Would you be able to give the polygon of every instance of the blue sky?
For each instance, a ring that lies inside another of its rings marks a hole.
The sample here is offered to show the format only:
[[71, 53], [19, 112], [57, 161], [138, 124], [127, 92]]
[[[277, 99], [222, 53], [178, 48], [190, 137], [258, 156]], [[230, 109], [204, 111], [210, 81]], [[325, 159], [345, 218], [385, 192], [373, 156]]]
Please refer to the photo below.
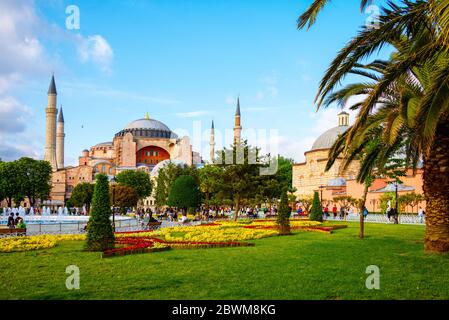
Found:
[[[278, 136], [272, 140], [278, 143], [278, 152], [299, 161], [319, 134], [337, 123], [337, 110], [324, 110], [315, 115], [314, 98], [320, 78], [335, 54], [366, 20], [369, 14], [360, 13], [358, 0], [334, 1], [320, 16], [316, 25], [309, 32], [296, 30], [296, 19], [312, 1], [275, 0], [270, 1], [240, 0], [189, 1], [185, 0], [109, 0], [64, 1], [60, 0], [2, 0], [0, 6], [0, 21], [0, 49], [3, 55], [0, 69], [0, 158], [9, 159], [24, 155], [42, 157], [44, 140], [46, 94], [52, 71], [54, 72], [58, 91], [58, 103], [63, 105], [66, 124], [66, 162], [73, 165], [82, 150], [100, 142], [108, 141], [130, 121], [144, 117], [145, 113], [165, 123], [173, 130], [182, 129], [193, 136], [194, 126], [200, 125], [205, 138], [212, 118], [218, 131], [232, 130], [236, 97], [240, 95], [243, 129], [276, 130]], [[75, 4], [80, 10], [80, 30], [66, 30], [66, 7]], [[194, 148], [208, 158], [207, 139], [193, 141]]]

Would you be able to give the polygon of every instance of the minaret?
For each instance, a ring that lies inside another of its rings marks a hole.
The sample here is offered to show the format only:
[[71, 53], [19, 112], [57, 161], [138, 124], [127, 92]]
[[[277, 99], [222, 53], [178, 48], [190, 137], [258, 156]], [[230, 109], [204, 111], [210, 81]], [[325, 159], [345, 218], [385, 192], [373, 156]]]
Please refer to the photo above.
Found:
[[44, 160], [48, 161], [51, 164], [53, 171], [57, 171], [56, 148], [56, 122], [57, 110], [56, 106], [57, 100], [57, 94], [55, 82], [53, 74], [50, 84], [48, 92], [48, 103], [46, 109], [46, 132], [45, 151]]
[[212, 164], [214, 163], [215, 155], [215, 142], [214, 125], [214, 121], [212, 120], [211, 132], [210, 137], [210, 163]]
[[58, 117], [57, 123], [56, 144], [56, 151], [57, 167], [60, 169], [64, 168], [64, 142], [65, 138], [64, 127], [64, 119], [62, 106], [61, 106]]
[[339, 114], [338, 115], [339, 126], [349, 126], [349, 113], [343, 111]]
[[238, 145], [241, 141], [241, 130], [242, 132], [241, 119], [240, 106], [239, 97], [237, 100], [237, 107], [235, 117], [234, 136], [234, 144]]

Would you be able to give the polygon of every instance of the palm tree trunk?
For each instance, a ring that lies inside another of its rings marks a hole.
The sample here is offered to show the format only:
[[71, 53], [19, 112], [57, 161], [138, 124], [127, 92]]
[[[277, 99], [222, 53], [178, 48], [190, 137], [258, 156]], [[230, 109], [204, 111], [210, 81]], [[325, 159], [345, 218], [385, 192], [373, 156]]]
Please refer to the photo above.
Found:
[[424, 160], [423, 186], [426, 203], [426, 221], [425, 250], [435, 252], [445, 252], [449, 251], [449, 147], [449, 121], [442, 121], [437, 127], [433, 143], [427, 155]]
[[359, 237], [360, 239], [364, 239], [364, 217], [363, 213], [366, 201], [369, 185], [369, 184], [365, 182], [364, 185], [364, 190], [363, 194], [359, 208], [360, 214], [360, 226]]

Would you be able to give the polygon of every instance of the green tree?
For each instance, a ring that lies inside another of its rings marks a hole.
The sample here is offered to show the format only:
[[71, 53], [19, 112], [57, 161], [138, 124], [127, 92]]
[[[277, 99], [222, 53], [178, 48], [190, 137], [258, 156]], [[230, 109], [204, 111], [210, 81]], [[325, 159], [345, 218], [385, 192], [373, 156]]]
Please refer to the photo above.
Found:
[[315, 192], [314, 195], [313, 202], [310, 215], [309, 216], [310, 220], [312, 221], [316, 221], [323, 222], [323, 213], [322, 208], [319, 197], [318, 192]]
[[120, 185], [132, 187], [137, 193], [140, 199], [146, 198], [151, 195], [152, 189], [152, 184], [149, 176], [146, 172], [139, 170], [126, 170], [117, 174], [115, 178], [118, 184]]
[[224, 149], [218, 152], [220, 159], [224, 159], [224, 163], [217, 165], [223, 168], [223, 182], [221, 186], [221, 194], [223, 198], [232, 199], [234, 206], [234, 220], [237, 220], [242, 203], [246, 202], [253, 198], [257, 193], [260, 182], [260, 168], [265, 165], [264, 162], [265, 159], [259, 155], [259, 150], [248, 145], [247, 141], [243, 141], [240, 145], [233, 145], [231, 149]]
[[168, 199], [168, 205], [179, 208], [183, 209], [183, 212], [187, 212], [187, 208], [195, 208], [198, 206], [199, 194], [199, 189], [197, 183], [193, 177], [188, 175], [180, 175], [175, 181], [170, 189], [170, 193]]
[[[384, 129], [383, 139], [387, 144], [400, 139], [405, 142], [404, 152], [407, 161], [415, 167], [418, 160], [422, 158], [424, 163], [423, 186], [427, 209], [426, 222], [425, 249], [429, 251], [445, 252], [449, 250], [449, 214], [447, 209], [449, 205], [449, 150], [446, 146], [449, 142], [449, 117], [447, 100], [449, 100], [449, 54], [442, 36], [447, 28], [447, 18], [438, 15], [444, 13], [435, 7], [436, 3], [443, 5], [443, 1], [404, 1], [400, 6], [388, 1], [388, 7], [382, 9], [379, 19], [378, 27], [372, 28], [365, 26], [336, 56], [322, 79], [317, 96], [318, 108], [322, 105], [346, 76], [351, 73], [362, 62], [368, 60], [382, 48], [389, 45], [394, 46], [394, 51], [377, 78], [371, 84], [371, 90], [367, 91], [356, 109], [358, 113], [355, 123], [351, 128], [347, 137], [348, 144], [365, 127], [370, 116], [377, 116], [383, 120], [380, 127]], [[396, 95], [401, 103], [390, 106], [383, 99]], [[316, 13], [326, 2], [316, 0]], [[308, 21], [313, 23], [315, 14], [311, 13]], [[375, 59], [372, 66], [379, 65]]]
[[111, 200], [111, 205], [115, 207], [119, 207], [121, 210], [121, 212], [124, 212], [124, 209], [128, 207], [136, 207], [139, 200], [139, 196], [137, 192], [134, 188], [128, 186], [118, 185], [110, 185], [110, 191], [109, 195]]
[[177, 178], [182, 175], [188, 175], [193, 177], [199, 185], [199, 176], [198, 171], [196, 168], [185, 165], [177, 165], [174, 163], [170, 163], [163, 168], [159, 170], [158, 175], [156, 181], [156, 187], [153, 195], [155, 199], [156, 206], [161, 207], [167, 205], [171, 187]]
[[79, 207], [86, 206], [86, 210], [89, 214], [93, 195], [94, 193], [94, 189], [95, 185], [90, 183], [84, 182], [83, 183], [77, 184], [74, 188], [71, 194], [70, 201], [71, 204], [77, 207]]
[[14, 198], [17, 199], [24, 198], [23, 194], [23, 190], [21, 186], [20, 182], [18, 178], [19, 174], [17, 161], [10, 162], [0, 162], [0, 180], [1, 188], [4, 194], [4, 198], [6, 198], [8, 206], [12, 207], [13, 202]]
[[25, 157], [20, 159], [16, 163], [17, 170], [16, 172], [19, 185], [21, 190], [20, 194], [27, 197], [30, 203], [30, 205], [34, 207], [37, 199], [47, 198], [49, 196], [51, 188], [51, 183], [52, 169], [50, 163], [46, 161], [35, 160], [30, 158]]
[[281, 196], [279, 210], [278, 209], [277, 220], [277, 224], [279, 229], [279, 233], [282, 235], [286, 235], [291, 234], [290, 227], [290, 221], [291, 209], [288, 204], [287, 193], [288, 192], [284, 191]]
[[298, 201], [299, 201], [302, 206], [304, 207], [304, 212], [305, 210], [306, 214], [310, 214], [313, 203], [314, 197], [314, 195], [303, 195], [305, 196], [301, 196]]
[[223, 172], [221, 168], [213, 165], [207, 165], [199, 170], [200, 190], [205, 196], [205, 201], [206, 209], [209, 211], [210, 199], [213, 194], [218, 191], [223, 178], [222, 175]]
[[86, 249], [89, 251], [103, 251], [114, 247], [114, 237], [111, 220], [110, 219], [112, 213], [111, 211], [109, 193], [109, 186], [108, 177], [104, 174], [97, 174], [92, 203], [92, 208], [88, 224], [86, 242]]

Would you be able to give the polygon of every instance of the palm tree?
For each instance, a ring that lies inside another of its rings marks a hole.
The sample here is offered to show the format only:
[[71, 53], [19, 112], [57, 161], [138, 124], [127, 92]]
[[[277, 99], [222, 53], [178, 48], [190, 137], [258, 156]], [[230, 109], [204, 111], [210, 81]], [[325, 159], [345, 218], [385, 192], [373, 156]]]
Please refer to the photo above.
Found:
[[[385, 46], [393, 45], [396, 49], [390, 60], [382, 65], [380, 72], [365, 90], [365, 98], [353, 108], [359, 111], [355, 122], [345, 135], [344, 150], [348, 151], [364, 130], [378, 120], [384, 129], [382, 141], [388, 146], [393, 146], [395, 141], [405, 138], [407, 163], [415, 163], [420, 155], [424, 162], [424, 192], [427, 204], [427, 224], [425, 242], [425, 249], [429, 251], [449, 252], [449, 195], [447, 191], [449, 187], [449, 139], [449, 59], [447, 48], [439, 41], [441, 28], [438, 24], [439, 20], [434, 18], [431, 4], [427, 1], [411, 1], [403, 0], [400, 6], [390, 2], [388, 8], [384, 8], [379, 18], [379, 29], [364, 27], [338, 54], [322, 78], [316, 100], [319, 108], [335, 98], [335, 90], [343, 79], [360, 66], [360, 62]], [[390, 98], [395, 98], [396, 103], [390, 104]]]
[[[301, 29], [308, 25], [308, 29], [309, 28], [314, 24], [319, 13], [327, 4], [331, 2], [330, 0], [314, 0], [312, 4], [309, 7], [306, 12], [303, 13], [299, 18], [297, 22], [298, 28]], [[372, 0], [361, 0], [360, 8], [362, 12], [366, 7], [367, 7], [374, 1]]]

